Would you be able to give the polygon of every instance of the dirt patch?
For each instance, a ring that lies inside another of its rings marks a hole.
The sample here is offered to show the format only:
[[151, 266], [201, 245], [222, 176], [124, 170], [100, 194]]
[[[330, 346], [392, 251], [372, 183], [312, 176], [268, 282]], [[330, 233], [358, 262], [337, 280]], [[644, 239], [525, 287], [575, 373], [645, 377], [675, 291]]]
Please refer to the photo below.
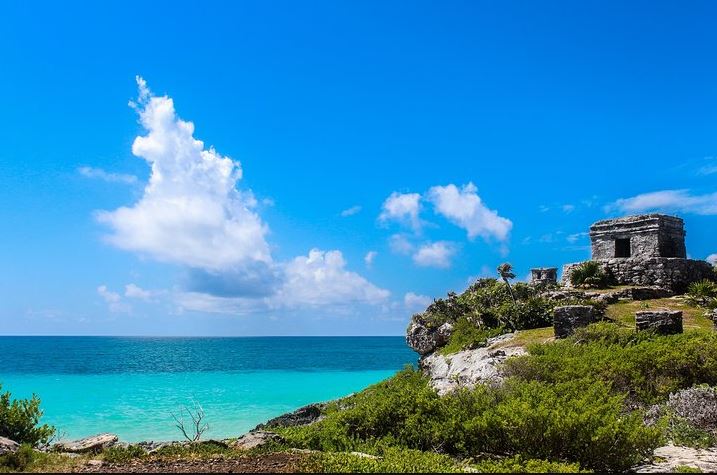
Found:
[[250, 455], [233, 458], [225, 458], [221, 457], [198, 460], [174, 459], [154, 459], [136, 460], [122, 464], [96, 463], [77, 467], [73, 472], [88, 473], [221, 473], [290, 473], [298, 471], [300, 462], [306, 458], [306, 454], [286, 453], [270, 453], [272, 454]]

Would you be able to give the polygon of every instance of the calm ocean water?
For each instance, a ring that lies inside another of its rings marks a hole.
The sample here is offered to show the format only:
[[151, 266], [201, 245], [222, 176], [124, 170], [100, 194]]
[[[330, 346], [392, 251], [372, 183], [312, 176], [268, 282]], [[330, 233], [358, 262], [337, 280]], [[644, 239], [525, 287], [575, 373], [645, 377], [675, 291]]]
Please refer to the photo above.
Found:
[[220, 438], [240, 435], [263, 421], [312, 402], [329, 400], [349, 394], [388, 377], [407, 364], [416, 363], [417, 355], [407, 347], [402, 337], [278, 337], [256, 338], [142, 338], [120, 337], [0, 337], [0, 383], [16, 397], [28, 397], [33, 393], [40, 395], [45, 413], [43, 421], [55, 425], [66, 438], [77, 438], [101, 432], [117, 433], [125, 441], [180, 439], [171, 414], [195, 401], [203, 405], [210, 428], [206, 438]]

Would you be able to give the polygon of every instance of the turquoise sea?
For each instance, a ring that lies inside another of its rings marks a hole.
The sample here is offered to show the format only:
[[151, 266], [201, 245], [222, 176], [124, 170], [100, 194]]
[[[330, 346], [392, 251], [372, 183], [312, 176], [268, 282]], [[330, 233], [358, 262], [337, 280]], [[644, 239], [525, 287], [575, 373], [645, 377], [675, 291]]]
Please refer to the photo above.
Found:
[[418, 356], [407, 347], [402, 337], [276, 337], [254, 338], [143, 338], [121, 337], [0, 337], [0, 383], [16, 397], [29, 397], [33, 392], [40, 396], [45, 414], [43, 421], [56, 426], [65, 438], [78, 438], [102, 432], [116, 433], [124, 441], [156, 440], [160, 441], [181, 439], [172, 417], [184, 405], [190, 406], [195, 402], [203, 406], [210, 428], [205, 438], [222, 438], [240, 435], [268, 419], [310, 403], [344, 396], [391, 376], [407, 364], [415, 364]]

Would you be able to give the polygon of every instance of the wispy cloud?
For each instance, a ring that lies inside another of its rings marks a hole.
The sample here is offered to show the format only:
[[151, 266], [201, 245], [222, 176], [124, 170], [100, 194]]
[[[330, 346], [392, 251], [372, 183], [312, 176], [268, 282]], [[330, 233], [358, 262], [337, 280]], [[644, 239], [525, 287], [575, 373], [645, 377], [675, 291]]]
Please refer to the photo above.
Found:
[[456, 252], [456, 246], [452, 243], [444, 241], [437, 241], [439, 242], [427, 243], [420, 247], [413, 255], [413, 260], [415, 264], [422, 267], [447, 268], [451, 267], [452, 262], [450, 261]]
[[561, 208], [563, 212], [564, 212], [567, 214], [571, 213], [576, 209], [575, 205], [569, 204], [563, 204]]
[[405, 193], [393, 192], [384, 202], [382, 206], [382, 211], [378, 218], [380, 222], [386, 223], [392, 221], [400, 222], [408, 225], [416, 232], [420, 231], [422, 223], [419, 218], [421, 194], [415, 193]]
[[87, 166], [77, 168], [78, 173], [87, 178], [93, 179], [97, 179], [108, 182], [113, 183], [134, 184], [138, 182], [137, 177], [133, 175], [109, 172], [106, 171], [100, 168], [95, 168]]
[[716, 253], [709, 255], [706, 259], [706, 261], [710, 262], [712, 264], [717, 265], [717, 253]]
[[368, 251], [364, 258], [364, 261], [367, 267], [371, 267], [378, 253], [375, 251]]
[[417, 294], [413, 292], [409, 292], [404, 295], [404, 303], [405, 307], [411, 310], [422, 310], [429, 306], [433, 301], [430, 297], [423, 295]]
[[628, 198], [619, 199], [605, 208], [609, 212], [615, 210], [626, 213], [653, 211], [676, 211], [704, 215], [717, 215], [717, 193], [712, 193], [699, 195], [691, 194], [688, 190], [680, 189], [678, 190], [665, 190], [641, 194]]
[[587, 237], [590, 234], [586, 232], [581, 232], [577, 233], [571, 234], [566, 237], [566, 240], [571, 243], [574, 243], [583, 238]]
[[341, 211], [340, 215], [343, 217], [347, 217], [355, 215], [359, 213], [362, 209], [362, 207], [358, 205], [356, 205], [349, 208], [342, 211]]

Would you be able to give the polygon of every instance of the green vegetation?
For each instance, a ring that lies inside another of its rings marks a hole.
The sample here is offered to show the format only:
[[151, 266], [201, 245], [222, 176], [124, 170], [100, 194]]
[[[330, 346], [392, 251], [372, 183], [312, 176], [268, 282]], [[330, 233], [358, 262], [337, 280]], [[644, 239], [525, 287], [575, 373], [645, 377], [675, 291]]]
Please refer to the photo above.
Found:
[[538, 381], [553, 384], [575, 381], [601, 381], [610, 385], [614, 391], [627, 394], [634, 400], [648, 404], [660, 402], [671, 392], [698, 384], [717, 385], [717, 333], [696, 330], [681, 334], [661, 337], [648, 332], [639, 333], [608, 323], [598, 323], [577, 331], [574, 337], [545, 345], [529, 345], [530, 355], [507, 361], [505, 367], [508, 374], [527, 381]]
[[588, 383], [582, 381], [548, 384], [537, 381], [510, 380], [501, 388], [479, 386], [473, 391], [464, 390], [439, 398], [422, 374], [409, 368], [391, 379], [373, 386], [343, 402], [349, 406], [340, 411], [336, 405], [329, 409], [325, 420], [307, 427], [285, 429], [281, 432], [293, 446], [331, 452], [359, 451], [376, 454], [386, 447], [398, 447], [424, 451], [435, 451], [460, 459], [489, 454], [519, 455], [531, 459], [577, 462], [582, 466], [600, 470], [620, 470], [628, 468], [646, 456], [660, 442], [660, 430], [643, 426], [641, 414], [623, 414], [623, 396], [611, 394], [609, 386], [599, 381]]
[[519, 456], [515, 456], [502, 459], [494, 460], [486, 460], [471, 465], [471, 467], [481, 473], [589, 473], [589, 470], [581, 470], [579, 464], [573, 463], [568, 463], [552, 462], [543, 460], [529, 459], [525, 460]]
[[40, 399], [34, 394], [31, 399], [17, 399], [13, 400], [10, 392], [0, 393], [0, 435], [22, 444], [29, 444], [34, 447], [48, 442], [55, 433], [55, 428], [48, 425], [38, 425], [43, 413], [40, 407]]
[[695, 427], [686, 420], [672, 415], [669, 419], [667, 433], [667, 437], [674, 445], [691, 447], [703, 449], [717, 445], [717, 436], [707, 431]]
[[698, 282], [695, 282], [689, 285], [687, 293], [687, 302], [691, 305], [706, 308], [717, 308], [717, 283], [705, 279]]
[[[413, 317], [428, 328], [436, 329], [445, 323], [451, 323], [455, 329], [442, 353], [447, 354], [483, 345], [488, 338], [514, 329], [522, 330], [546, 327], [552, 325], [552, 312], [557, 303], [541, 296], [542, 289], [522, 283], [518, 283], [511, 287], [506, 284], [490, 277], [478, 280], [460, 295], [450, 292], [446, 299], [437, 299], [422, 313]], [[558, 305], [586, 304], [596, 306], [599, 313], [604, 313], [605, 305], [589, 300], [563, 300]]]
[[223, 443], [212, 441], [206, 441], [187, 444], [173, 444], [165, 446], [152, 453], [154, 457], [174, 458], [201, 458], [229, 454], [234, 450]]
[[702, 470], [696, 467], [693, 467], [685, 465], [678, 465], [673, 469], [673, 473], [702, 473]]
[[147, 452], [139, 446], [134, 445], [130, 445], [126, 447], [120, 446], [110, 447], [103, 450], [102, 454], [104, 461], [111, 463], [125, 463], [135, 459], [140, 459], [147, 456]]
[[713, 329], [714, 325], [711, 320], [704, 316], [704, 309], [688, 305], [684, 299], [668, 298], [663, 298], [644, 301], [621, 301], [608, 306], [606, 312], [606, 317], [623, 326], [635, 329], [635, 312], [649, 309], [664, 308], [670, 310], [678, 310], [683, 312], [683, 323], [685, 330], [694, 329], [700, 329], [709, 330]]
[[570, 274], [570, 281], [572, 285], [576, 287], [593, 288], [607, 288], [608, 280], [606, 275], [600, 264], [594, 261], [586, 261], [572, 270]]
[[313, 454], [300, 467], [301, 472], [314, 473], [456, 473], [463, 472], [462, 467], [449, 457], [441, 454], [392, 447], [388, 447], [380, 451], [380, 456], [372, 457], [358, 454], [329, 452], [322, 452]]

